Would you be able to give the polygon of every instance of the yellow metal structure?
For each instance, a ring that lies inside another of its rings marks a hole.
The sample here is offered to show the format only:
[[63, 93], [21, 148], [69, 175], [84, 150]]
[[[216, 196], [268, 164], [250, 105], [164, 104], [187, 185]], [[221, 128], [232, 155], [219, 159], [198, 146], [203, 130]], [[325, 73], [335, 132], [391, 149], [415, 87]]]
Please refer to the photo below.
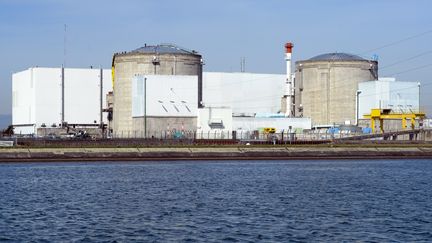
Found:
[[425, 118], [425, 113], [421, 112], [401, 113], [394, 112], [390, 109], [372, 109], [370, 114], [364, 115], [364, 118], [369, 119], [370, 119], [371, 123], [372, 133], [375, 133], [375, 124], [376, 120], [379, 120], [380, 126], [379, 124], [381, 134], [382, 133], [384, 132], [383, 124], [384, 126], [384, 120], [389, 119], [398, 119], [402, 120], [402, 129], [406, 129], [407, 127], [407, 119], [410, 119], [411, 126], [411, 130], [415, 128], [415, 120], [416, 118], [423, 119]]
[[276, 129], [275, 128], [267, 127], [263, 129], [264, 133], [268, 134], [269, 133], [275, 133], [276, 131]]
[[114, 90], [115, 74], [115, 58], [117, 54], [116, 52], [113, 56], [112, 61], [112, 89]]
[[112, 89], [114, 89], [115, 74], [115, 68], [116, 67], [112, 66]]

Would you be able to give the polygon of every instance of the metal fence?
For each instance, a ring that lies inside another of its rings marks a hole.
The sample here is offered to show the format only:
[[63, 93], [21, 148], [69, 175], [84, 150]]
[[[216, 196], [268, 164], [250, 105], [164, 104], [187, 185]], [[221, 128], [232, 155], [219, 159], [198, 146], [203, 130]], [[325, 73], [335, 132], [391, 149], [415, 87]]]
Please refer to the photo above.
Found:
[[258, 131], [230, 131], [226, 130], [204, 131], [182, 130], [164, 130], [162, 131], [149, 131], [146, 133], [143, 131], [130, 131], [118, 132], [110, 134], [106, 137], [114, 139], [121, 138], [138, 139], [136, 138], [159, 139], [214, 139], [254, 140], [280, 141], [311, 140], [329, 140], [354, 136], [361, 135], [361, 133], [339, 133], [321, 132], [297, 133], [291, 132], [269, 133]]
[[[63, 136], [19, 136], [13, 137], [8, 141], [15, 140], [15, 145], [26, 147], [42, 146], [67, 147], [97, 147], [101, 146], [114, 147], [130, 146], [134, 147], [147, 146], [194, 145], [206, 145], [259, 144], [312, 144], [337, 143], [352, 143], [366, 139], [370, 142], [391, 141], [410, 142], [415, 141], [432, 141], [432, 130], [428, 130], [424, 129], [415, 134], [405, 129], [405, 134], [395, 134], [389, 133], [380, 137], [379, 134], [369, 134], [346, 132], [333, 133], [326, 131], [310, 131], [306, 133], [292, 133], [288, 132], [280, 133], [270, 133], [255, 131], [229, 131], [225, 130], [207, 131], [168, 130], [144, 133], [145, 132], [127, 132], [110, 134], [106, 137], [88, 136], [79, 136], [75, 137]], [[5, 146], [10, 146], [10, 142], [8, 142]]]

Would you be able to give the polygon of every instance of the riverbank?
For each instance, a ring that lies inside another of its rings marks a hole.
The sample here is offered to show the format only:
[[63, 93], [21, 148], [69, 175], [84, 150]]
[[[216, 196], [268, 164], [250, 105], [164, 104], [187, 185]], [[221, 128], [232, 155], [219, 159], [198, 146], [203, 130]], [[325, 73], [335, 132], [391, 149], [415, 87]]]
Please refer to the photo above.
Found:
[[259, 160], [263, 159], [268, 160], [313, 159], [385, 159], [392, 158], [396, 159], [403, 158], [432, 158], [432, 146], [426, 146], [418, 145], [416, 146], [340, 146], [336, 147], [328, 146], [294, 146], [296, 147], [282, 146], [254, 147], [254, 146], [210, 147], [159, 147], [137, 148], [10, 148], [0, 149], [0, 162], [52, 161], [95, 161], [142, 160], [247, 160], [252, 159]]

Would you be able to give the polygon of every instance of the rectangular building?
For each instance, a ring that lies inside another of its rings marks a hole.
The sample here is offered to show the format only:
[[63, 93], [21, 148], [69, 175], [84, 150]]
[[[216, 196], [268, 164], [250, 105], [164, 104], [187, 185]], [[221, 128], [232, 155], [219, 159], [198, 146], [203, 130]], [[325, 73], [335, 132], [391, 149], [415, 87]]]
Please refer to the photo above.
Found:
[[[232, 116], [245, 116], [254, 117], [258, 114], [281, 114], [281, 99], [284, 94], [285, 74], [232, 73], [214, 72], [203, 72], [203, 99], [205, 108], [198, 112], [196, 101], [198, 97], [197, 76], [167, 75], [137, 75], [132, 82], [132, 106], [133, 130], [125, 134], [113, 134], [122, 137], [160, 137], [163, 131], [171, 131], [175, 130], [206, 131], [219, 130], [230, 131], [234, 130]], [[45, 127], [61, 127], [63, 122], [73, 125], [97, 126], [101, 122], [108, 123], [106, 115], [101, 113], [101, 108], [106, 108], [106, 94], [112, 90], [112, 74], [110, 69], [104, 70], [94, 69], [65, 68], [63, 76], [62, 68], [43, 68], [37, 67], [13, 74], [12, 80], [13, 92], [13, 123], [16, 134], [37, 134], [38, 128]], [[282, 119], [258, 119], [254, 121], [240, 122], [255, 130], [257, 125], [281, 128], [296, 127], [296, 117], [290, 120]], [[310, 127], [309, 121], [306, 127]]]
[[381, 78], [376, 81], [368, 81], [359, 83], [358, 88], [359, 92], [359, 119], [362, 119], [364, 114], [370, 114], [371, 109], [391, 109], [396, 112], [407, 113], [419, 110], [419, 101], [420, 83], [416, 82], [397, 81], [393, 78]]
[[188, 75], [137, 75], [132, 80], [132, 104], [133, 134], [114, 134], [115, 136], [128, 137], [160, 137], [164, 131], [195, 131], [197, 128], [198, 107], [197, 109], [198, 90], [197, 86], [198, 82], [198, 76]]
[[50, 68], [34, 67], [12, 75], [12, 122], [15, 134], [32, 134], [37, 135], [37, 129], [41, 127], [57, 127], [61, 126], [63, 122], [76, 125], [98, 125], [101, 121], [107, 123], [106, 117], [102, 114], [101, 110], [105, 105], [105, 94], [112, 90], [111, 70], [103, 70], [101, 75], [101, 69], [90, 69], [64, 68], [64, 76], [61, 68]]
[[281, 111], [281, 99], [284, 93], [286, 75], [282, 74], [267, 74], [245, 73], [203, 72], [203, 101], [205, 106], [216, 107], [231, 107], [234, 114], [247, 114], [251, 115], [255, 113], [277, 113]]

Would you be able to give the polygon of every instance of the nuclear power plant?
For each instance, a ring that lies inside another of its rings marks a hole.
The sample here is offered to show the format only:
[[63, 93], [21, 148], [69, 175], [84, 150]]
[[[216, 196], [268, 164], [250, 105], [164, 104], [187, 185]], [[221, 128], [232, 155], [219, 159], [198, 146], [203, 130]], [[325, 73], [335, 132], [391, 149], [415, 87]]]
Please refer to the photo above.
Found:
[[16, 134], [67, 136], [71, 133], [84, 130], [98, 137], [125, 138], [158, 138], [191, 136], [202, 139], [256, 139], [260, 133], [282, 133], [291, 137], [314, 132], [320, 129], [340, 129], [349, 127], [349, 131], [368, 133], [382, 131], [386, 129], [411, 129], [422, 126], [422, 120], [426, 115], [420, 111], [419, 93], [420, 82], [400, 82], [393, 78], [379, 77], [378, 61], [343, 52], [322, 54], [305, 60], [299, 60], [292, 64], [294, 45], [289, 42], [284, 45], [284, 57], [274, 62], [286, 61], [286, 74], [275, 74], [236, 72], [203, 72], [204, 57], [197, 52], [171, 44], [145, 45], [137, 49], [113, 54], [111, 69], [32, 68], [13, 74], [13, 124]]

